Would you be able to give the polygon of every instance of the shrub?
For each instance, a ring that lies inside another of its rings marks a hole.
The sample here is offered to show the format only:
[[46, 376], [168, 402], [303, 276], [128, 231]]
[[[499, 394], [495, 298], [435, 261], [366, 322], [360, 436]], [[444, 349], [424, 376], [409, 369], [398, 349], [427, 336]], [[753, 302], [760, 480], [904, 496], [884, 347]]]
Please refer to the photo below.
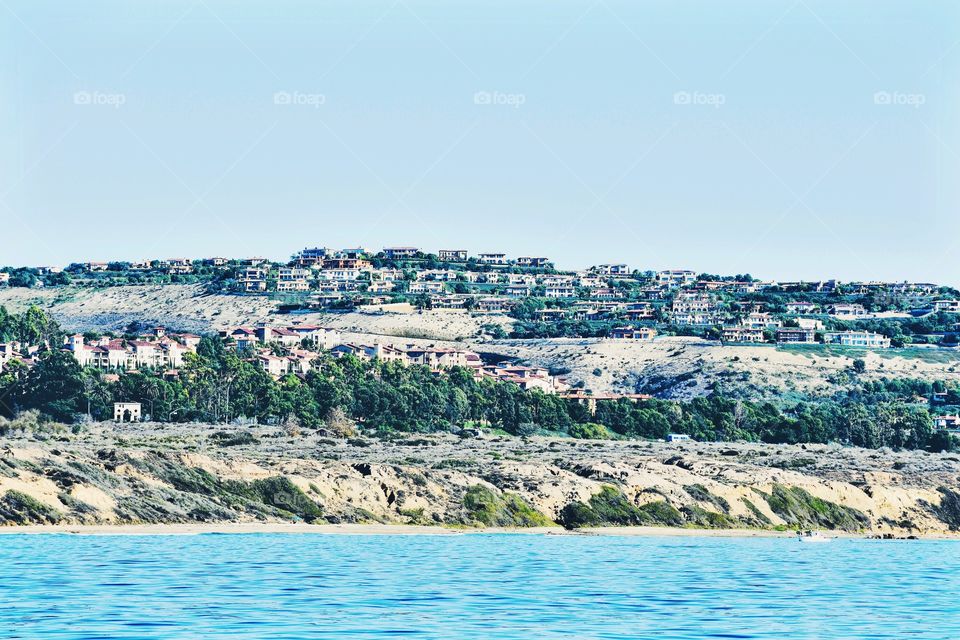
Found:
[[526, 527], [549, 526], [555, 524], [544, 515], [532, 507], [516, 494], [505, 492], [499, 495], [487, 487], [478, 484], [470, 487], [465, 494], [463, 504], [469, 518], [476, 523], [485, 526], [512, 527]]
[[569, 431], [569, 435], [575, 438], [582, 439], [595, 439], [604, 440], [611, 439], [612, 435], [610, 431], [603, 425], [595, 423], [574, 424]]

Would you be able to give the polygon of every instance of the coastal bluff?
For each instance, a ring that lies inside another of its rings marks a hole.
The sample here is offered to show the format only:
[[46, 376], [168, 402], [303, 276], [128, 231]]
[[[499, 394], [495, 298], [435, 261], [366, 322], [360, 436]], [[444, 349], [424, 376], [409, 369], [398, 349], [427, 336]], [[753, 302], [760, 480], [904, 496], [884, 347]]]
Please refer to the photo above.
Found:
[[676, 443], [440, 434], [397, 434], [391, 437], [334, 438], [324, 432], [267, 426], [99, 423], [72, 430], [12, 431], [0, 439], [0, 525], [84, 525], [314, 522], [320, 524], [374, 523], [454, 527], [535, 527], [660, 526], [717, 529], [777, 530], [811, 528], [869, 534], [948, 535], [960, 529], [960, 458], [954, 454], [861, 449], [831, 445], [770, 445], [746, 443]]

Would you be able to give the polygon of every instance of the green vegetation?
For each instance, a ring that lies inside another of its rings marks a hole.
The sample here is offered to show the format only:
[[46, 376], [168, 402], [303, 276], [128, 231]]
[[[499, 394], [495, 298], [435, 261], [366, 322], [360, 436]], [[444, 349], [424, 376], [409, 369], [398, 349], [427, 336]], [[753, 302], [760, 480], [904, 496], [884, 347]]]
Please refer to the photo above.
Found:
[[665, 501], [652, 502], [639, 507], [634, 504], [617, 488], [607, 485], [602, 488], [600, 492], [592, 496], [587, 504], [577, 501], [566, 505], [561, 512], [559, 522], [567, 529], [596, 526], [631, 526], [650, 525], [681, 526], [684, 522], [683, 515]]
[[[454, 368], [440, 377], [425, 367], [319, 354], [306, 376], [289, 375], [276, 380], [217, 337], [202, 337], [196, 354], [187, 354], [177, 377], [171, 380], [152, 370], [117, 371], [119, 381], [109, 381], [101, 370], [81, 368], [70, 353], [56, 348], [40, 351], [31, 367], [14, 360], [0, 374], [0, 429], [11, 428], [2, 422], [34, 410], [41, 419], [75, 424], [87, 416], [98, 421], [112, 418], [112, 402], [141, 402], [144, 414], [154, 421], [227, 423], [236, 420], [286, 426], [294, 438], [300, 429], [325, 428], [334, 433], [353, 438], [358, 424], [377, 433], [454, 431], [470, 424], [515, 435], [529, 435], [542, 431], [584, 438], [665, 438], [668, 433], [686, 434], [701, 441], [758, 441], [772, 443], [839, 442], [858, 446], [948, 450], [956, 445], [945, 431], [934, 432], [930, 411], [915, 398], [940, 396], [948, 403], [960, 403], [960, 391], [944, 384], [910, 379], [854, 381], [828, 400], [771, 403], [729, 398], [718, 385], [712, 395], [684, 402], [653, 399], [637, 402], [625, 399], [597, 401], [593, 416], [586, 405], [535, 390], [527, 392], [510, 383], [475, 377], [469, 369]], [[40, 310], [32, 309], [18, 316], [0, 312], [0, 335], [43, 340], [55, 346], [63, 333]], [[361, 447], [365, 442], [355, 437], [351, 442]]]
[[25, 494], [14, 490], [8, 490], [0, 499], [0, 522], [4, 522], [22, 525], [29, 524], [55, 524], [61, 519], [62, 515], [58, 510], [48, 506]]
[[849, 531], [857, 531], [869, 525], [869, 519], [861, 512], [855, 509], [843, 506], [815, 497], [801, 487], [789, 487], [779, 484], [774, 484], [772, 492], [766, 499], [772, 511], [792, 526], [803, 528], [815, 528], [838, 529]]
[[469, 519], [474, 522], [484, 526], [509, 527], [535, 527], [550, 526], [554, 524], [551, 520], [528, 504], [518, 495], [507, 492], [499, 494], [480, 484], [469, 487], [464, 497], [463, 504]]

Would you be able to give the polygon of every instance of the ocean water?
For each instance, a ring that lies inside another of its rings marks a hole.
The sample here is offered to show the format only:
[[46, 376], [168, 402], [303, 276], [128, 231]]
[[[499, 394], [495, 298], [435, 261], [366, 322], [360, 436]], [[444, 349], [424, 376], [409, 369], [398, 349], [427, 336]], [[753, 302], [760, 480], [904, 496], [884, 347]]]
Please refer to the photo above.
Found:
[[960, 638], [960, 543], [951, 541], [888, 541], [840, 540], [825, 544], [801, 544], [795, 540], [692, 537], [610, 537], [472, 534], [452, 536], [246, 534], [242, 535], [137, 536], [0, 535], [0, 636], [7, 638], [425, 638], [436, 639], [509, 638], [685, 638], [840, 638]]

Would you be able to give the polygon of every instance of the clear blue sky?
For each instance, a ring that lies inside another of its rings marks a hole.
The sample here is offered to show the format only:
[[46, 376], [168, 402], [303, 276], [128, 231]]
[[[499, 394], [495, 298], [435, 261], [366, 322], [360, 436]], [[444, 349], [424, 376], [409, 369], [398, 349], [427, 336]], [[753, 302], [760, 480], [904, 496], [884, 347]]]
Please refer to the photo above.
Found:
[[622, 260], [638, 268], [681, 268], [779, 278], [908, 279], [960, 284], [960, 117], [960, 6], [956, 1], [808, 0], [509, 2], [167, 0], [163, 2], [4, 0], [0, 2], [0, 264], [66, 264], [70, 261], [254, 254], [280, 258], [305, 245], [381, 247], [388, 244], [546, 255], [567, 267]]

